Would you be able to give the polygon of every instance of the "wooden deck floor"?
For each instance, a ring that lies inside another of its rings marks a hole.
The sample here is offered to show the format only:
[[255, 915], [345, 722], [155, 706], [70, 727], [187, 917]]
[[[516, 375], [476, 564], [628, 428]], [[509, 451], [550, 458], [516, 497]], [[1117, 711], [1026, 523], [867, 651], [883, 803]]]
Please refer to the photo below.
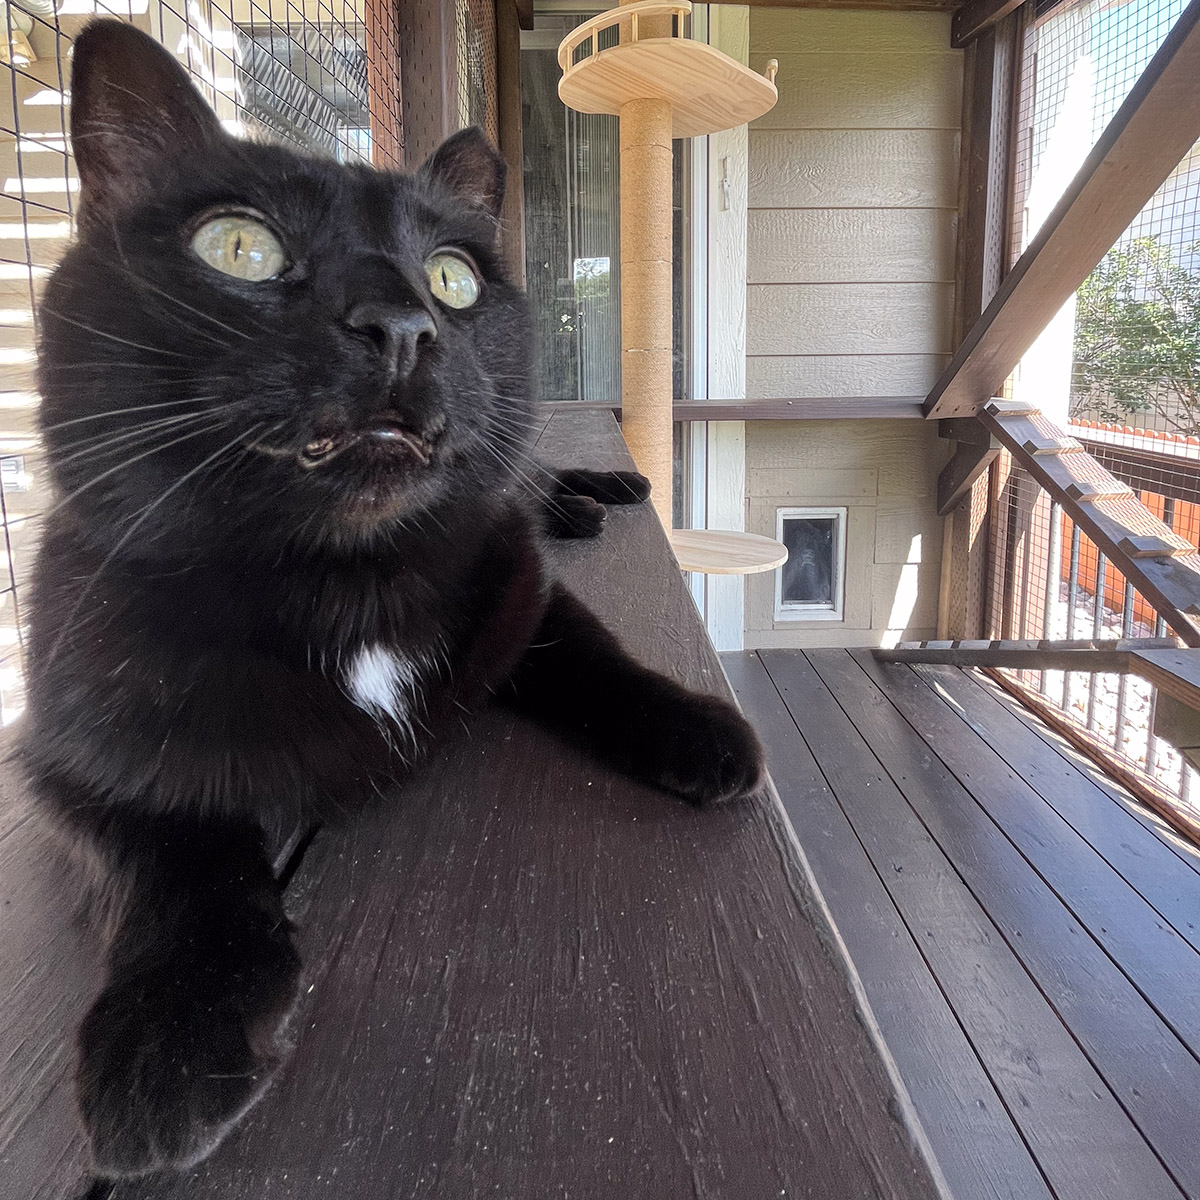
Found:
[[867, 1015], [916, 1114], [948, 1194], [962, 1199], [1142, 1200], [1200, 1195], [1200, 861], [983, 678], [952, 668], [883, 666], [867, 651], [766, 651], [722, 656], [735, 690], [768, 746], [775, 781], [856, 978]]

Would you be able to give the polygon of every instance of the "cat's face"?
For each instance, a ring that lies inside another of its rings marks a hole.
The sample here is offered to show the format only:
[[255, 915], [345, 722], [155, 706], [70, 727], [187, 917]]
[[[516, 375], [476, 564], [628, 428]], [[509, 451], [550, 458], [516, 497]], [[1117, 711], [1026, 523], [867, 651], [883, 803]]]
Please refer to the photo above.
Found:
[[523, 295], [503, 277], [495, 244], [504, 168], [481, 134], [471, 130], [452, 139], [415, 176], [384, 175], [226, 136], [174, 60], [152, 40], [117, 22], [96, 22], [77, 41], [71, 131], [81, 178], [80, 236], [48, 286], [41, 312], [42, 425], [56, 484], [86, 520], [100, 542], [130, 535], [145, 551], [185, 549], [219, 531], [267, 550], [283, 541], [303, 548], [363, 548], [414, 517], [455, 499], [506, 485], [528, 435], [528, 321]]

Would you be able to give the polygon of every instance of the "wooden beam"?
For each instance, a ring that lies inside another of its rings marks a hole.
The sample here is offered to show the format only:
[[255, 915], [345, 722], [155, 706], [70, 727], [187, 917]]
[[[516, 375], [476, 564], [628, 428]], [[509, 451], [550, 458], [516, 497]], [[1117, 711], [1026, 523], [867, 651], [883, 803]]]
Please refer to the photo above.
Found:
[[1020, 7], [1026, 0], [969, 0], [955, 11], [951, 26], [951, 45], [955, 48], [964, 48], [993, 27], [1006, 16]]
[[497, 77], [497, 120], [500, 149], [507, 167], [505, 199], [502, 214], [502, 249], [510, 277], [521, 286], [525, 287], [525, 266], [523, 144], [520, 56], [520, 4], [512, 0], [496, 0]]
[[1191, 0], [1027, 250], [1016, 263], [926, 399], [927, 417], [970, 415], [993, 397], [1039, 334], [1096, 266], [1200, 136], [1200, 0]]
[[[1009, 134], [1019, 39], [1015, 18], [1009, 17], [971, 43], [965, 52], [952, 345], [956, 350], [998, 288], [1007, 263]], [[977, 637], [991, 631], [986, 626], [987, 588], [992, 561], [989, 510], [989, 480], [994, 459], [991, 433], [973, 418], [949, 419], [939, 423], [939, 435], [986, 448], [975, 454], [961, 446], [939, 480], [939, 512], [945, 515], [937, 627], [939, 636]]]
[[[990, 405], [980, 416], [1015, 459], [1064, 510], [1189, 645], [1200, 647], [1200, 556], [1146, 508], [1085, 451], [1036, 455], [1025, 451], [1025, 442], [1063, 432], [1036, 412], [999, 402]], [[1124, 542], [1153, 536], [1161, 540], [1163, 551], [1156, 557], [1133, 557]]]
[[954, 11], [958, 6], [959, 0], [741, 0], [750, 7], [817, 9], [829, 9], [918, 12], [923, 11]]
[[[515, 0], [515, 6], [519, 28], [523, 30], [532, 30], [534, 26], [534, 5], [533, 0]], [[505, 0], [500, 0], [501, 4]]]
[[418, 168], [458, 126], [455, 10], [450, 0], [407, 0], [398, 7], [397, 39], [402, 67], [403, 103], [404, 165], [409, 171]]
[[961, 442], [957, 445], [954, 455], [939, 475], [937, 491], [937, 514], [946, 517], [990, 466], [1000, 452], [1000, 443], [984, 445]]
[[[921, 397], [818, 397], [812, 398], [729, 399], [675, 399], [671, 410], [675, 421], [818, 420], [860, 420], [923, 419]], [[609, 409], [620, 416], [620, 401], [546, 401], [547, 408], [577, 411], [586, 406]]]
[[1178, 648], [1151, 648], [1141, 647], [1133, 656], [1133, 670], [1157, 688], [1192, 708], [1200, 710], [1200, 656], [1195, 651]]
[[1134, 652], [1148, 649], [1152, 652], [1183, 653], [1176, 638], [1159, 638], [1116, 640], [966, 640], [950, 642], [928, 642], [874, 650], [874, 654], [878, 661], [963, 667], [1020, 670], [1049, 670], [1115, 673], [1141, 673], [1134, 664]]

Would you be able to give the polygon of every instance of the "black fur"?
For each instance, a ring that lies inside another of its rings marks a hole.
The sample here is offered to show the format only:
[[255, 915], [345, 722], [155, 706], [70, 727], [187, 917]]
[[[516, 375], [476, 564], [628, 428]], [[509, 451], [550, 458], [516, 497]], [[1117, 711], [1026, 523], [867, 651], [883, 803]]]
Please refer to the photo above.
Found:
[[[99, 20], [76, 40], [71, 130], [82, 182], [80, 236], [49, 283], [41, 313], [42, 429], [59, 500], [50, 513], [33, 584], [28, 712], [20, 749], [35, 795], [87, 870], [108, 954], [107, 982], [79, 1033], [78, 1095], [98, 1171], [113, 1177], [185, 1165], [206, 1155], [266, 1086], [284, 1051], [301, 972], [265, 847], [282, 828], [346, 813], [392, 787], [445, 718], [497, 695], [623, 770], [702, 805], [746, 795], [761, 784], [762, 754], [746, 722], [724, 702], [695, 695], [635, 664], [583, 606], [547, 581], [540, 552], [541, 503], [563, 500], [582, 512], [646, 496], [640, 475], [565, 474], [542, 500], [530, 458], [529, 321], [523, 296], [504, 276], [495, 245], [504, 166], [477, 130], [456, 135], [413, 177], [378, 173], [227, 138], [172, 57], [130, 26]], [[190, 250], [190, 235], [207, 213], [251, 209], [276, 230], [292, 265], [277, 279], [250, 284], [216, 272]], [[435, 302], [422, 264], [447, 245], [471, 255], [484, 281], [478, 304], [455, 310]], [[353, 697], [355, 671], [379, 653], [405, 673], [399, 721]]]

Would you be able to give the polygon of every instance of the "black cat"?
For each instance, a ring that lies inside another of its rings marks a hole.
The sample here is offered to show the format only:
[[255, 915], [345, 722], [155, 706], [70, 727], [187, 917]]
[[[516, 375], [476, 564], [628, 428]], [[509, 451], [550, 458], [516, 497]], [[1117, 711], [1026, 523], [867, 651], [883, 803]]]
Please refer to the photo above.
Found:
[[[753, 731], [728, 703], [692, 693], [634, 663], [585, 608], [546, 578], [530, 461], [529, 320], [522, 294], [505, 278], [496, 249], [504, 165], [477, 130], [455, 135], [412, 177], [338, 164], [228, 137], [178, 64], [152, 39], [117, 21], [92, 23], [75, 43], [71, 134], [81, 182], [78, 238], [49, 283], [40, 313], [41, 425], [59, 501], [50, 512], [33, 585], [28, 714], [20, 749], [35, 795], [87, 867], [108, 950], [106, 984], [79, 1031], [78, 1095], [98, 1171], [113, 1176], [186, 1165], [204, 1157], [262, 1092], [283, 1052], [280, 1034], [297, 996], [300, 967], [265, 846], [281, 828], [346, 812], [390, 788], [445, 716], [499, 697], [623, 770], [702, 805], [744, 796], [759, 788], [764, 763]], [[645, 496], [641, 477], [579, 473], [554, 479], [549, 511], [564, 533], [595, 533], [606, 501]]]

